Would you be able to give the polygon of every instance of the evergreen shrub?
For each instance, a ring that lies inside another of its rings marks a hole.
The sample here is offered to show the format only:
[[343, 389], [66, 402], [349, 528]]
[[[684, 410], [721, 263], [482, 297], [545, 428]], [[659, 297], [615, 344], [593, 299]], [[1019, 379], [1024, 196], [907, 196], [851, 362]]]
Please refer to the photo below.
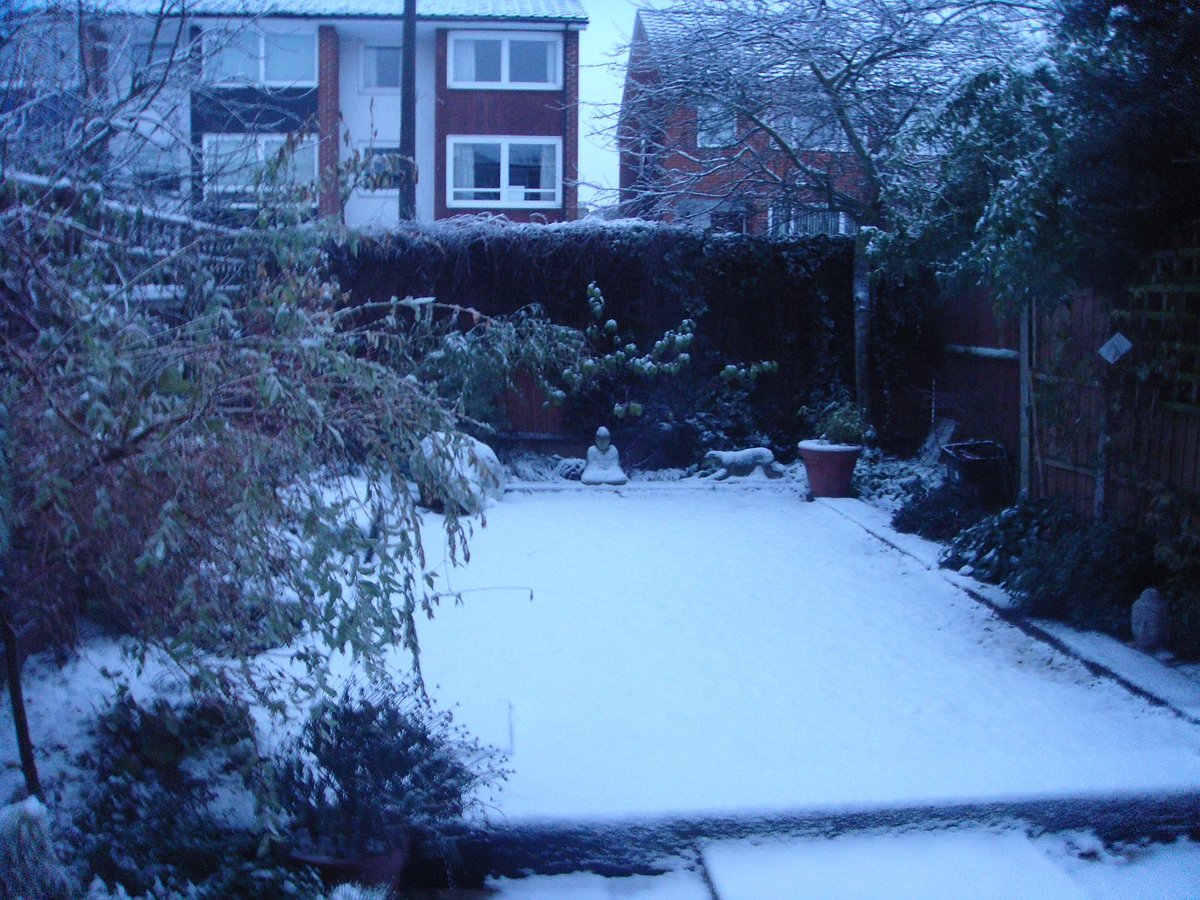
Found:
[[1154, 563], [1152, 540], [1141, 529], [1112, 521], [1098, 521], [1080, 515], [1060, 500], [1024, 501], [965, 530], [943, 551], [941, 565], [964, 570], [984, 581], [1000, 584], [1012, 591], [1022, 610], [1034, 616], [1060, 620], [1076, 626], [1128, 637], [1130, 607], [1141, 591], [1155, 582], [1158, 571]]
[[459, 824], [482, 803], [481, 792], [498, 785], [507, 775], [500, 752], [484, 746], [454, 724], [450, 712], [435, 710], [416, 683], [384, 680], [368, 689], [352, 683], [337, 700], [316, 706], [296, 739], [276, 762], [278, 797], [301, 846], [329, 856], [356, 857], [380, 855], [405, 846], [415, 829], [434, 832]]
[[206, 699], [175, 707], [162, 699], [144, 707], [123, 691], [99, 719], [95, 750], [81, 761], [95, 772], [96, 784], [87, 799], [87, 808], [78, 822], [75, 843], [87, 872], [86, 883], [96, 877], [120, 896], [176, 896], [262, 900], [287, 896], [319, 896], [320, 885], [313, 872], [288, 865], [282, 844], [270, 840], [264, 827], [254, 816], [230, 816], [218, 802], [220, 794], [240, 793], [249, 806], [260, 764], [248, 709]]
[[[695, 463], [706, 448], [733, 449], [727, 442], [769, 443], [784, 452], [797, 437], [797, 423], [790, 412], [834, 383], [849, 383], [853, 368], [852, 241], [824, 236], [795, 240], [757, 238], [654, 223], [574, 223], [552, 226], [507, 224], [491, 218], [410, 225], [384, 237], [362, 238], [327, 250], [333, 270], [350, 303], [359, 304], [370, 319], [369, 304], [395, 297], [435, 297], [439, 304], [473, 310], [485, 316], [506, 316], [533, 304], [550, 323], [583, 331], [596, 326], [588, 286], [594, 282], [603, 293], [606, 318], [618, 322], [621, 347], [632, 344], [636, 354], [648, 354], [663, 334], [691, 319], [695, 324], [689, 365], [682, 377], [659, 379], [652, 386], [635, 370], [613, 373], [601, 390], [567, 405], [565, 428], [585, 439], [601, 424], [607, 424], [622, 453], [654, 465]], [[744, 370], [764, 360], [779, 363], [751, 384], [733, 385], [721, 375], [729, 365]], [[614, 407], [630, 413], [626, 396], [635, 397], [643, 415], [614, 416]]]
[[891, 522], [893, 528], [902, 533], [914, 533], [926, 539], [942, 542], [950, 541], [966, 529], [976, 524], [988, 513], [980, 498], [978, 489], [970, 486], [947, 482], [932, 488], [919, 483], [893, 516]]

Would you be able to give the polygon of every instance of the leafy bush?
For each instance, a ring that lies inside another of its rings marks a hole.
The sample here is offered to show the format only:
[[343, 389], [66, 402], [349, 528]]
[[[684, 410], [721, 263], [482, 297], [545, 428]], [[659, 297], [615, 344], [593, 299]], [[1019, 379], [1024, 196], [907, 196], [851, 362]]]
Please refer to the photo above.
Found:
[[415, 825], [434, 831], [459, 822], [482, 803], [478, 793], [507, 777], [499, 751], [484, 747], [453, 723], [450, 712], [436, 712], [418, 687], [409, 681], [394, 683], [384, 680], [367, 690], [351, 684], [337, 701], [316, 706], [297, 739], [277, 761], [279, 799], [304, 845], [328, 855], [355, 856], [378, 855], [404, 845]]
[[1081, 518], [1055, 538], [1035, 544], [1021, 557], [1020, 565], [1008, 585], [1019, 599], [1022, 609], [1034, 616], [1060, 620], [1076, 626], [1128, 637], [1130, 628], [1130, 607], [1139, 594], [1156, 580], [1151, 540], [1139, 530], [1109, 521], [1089, 521]]
[[924, 538], [941, 542], [952, 540], [966, 529], [976, 524], [987, 514], [987, 510], [981, 501], [978, 490], [972, 487], [948, 482], [931, 489], [922, 484], [918, 484], [908, 498], [892, 517], [891, 524], [898, 531], [905, 533], [915, 533]]
[[213, 701], [200, 701], [177, 707], [161, 700], [145, 708], [124, 691], [99, 719], [95, 755], [82, 761], [96, 773], [96, 783], [77, 827], [76, 845], [89, 876], [134, 896], [164, 896], [174, 891], [195, 898], [276, 898], [282, 896], [316, 896], [320, 886], [314, 874], [288, 865], [282, 845], [271, 841], [254, 816], [231, 815], [218, 801], [238, 794], [247, 807], [252, 799], [251, 782], [260, 764], [247, 709]]
[[1153, 550], [1155, 560], [1162, 570], [1162, 587], [1170, 604], [1171, 644], [1176, 652], [1192, 657], [1200, 657], [1200, 496], [1175, 490], [1159, 489], [1147, 519], [1147, 525], [1155, 541]]
[[1155, 581], [1156, 572], [1150, 539], [1139, 529], [1109, 521], [1096, 521], [1079, 515], [1061, 501], [1024, 501], [962, 532], [942, 554], [942, 565], [964, 569], [980, 579], [1003, 585], [1012, 591], [1022, 609], [1032, 615], [1062, 620], [1081, 627], [1125, 635], [1129, 629], [1129, 608], [1140, 592]]
[[1064, 502], [1053, 500], [1022, 501], [981, 521], [960, 534], [941, 554], [941, 566], [959, 569], [967, 568], [974, 577], [983, 581], [1004, 585], [1015, 575], [1024, 556], [1042, 543], [1052, 543], [1077, 525], [1078, 517]]
[[867, 422], [860, 407], [844, 396], [828, 402], [817, 411], [807, 407], [800, 409], [800, 417], [809, 420], [813, 435], [834, 444], [860, 445], [874, 438], [874, 431]]

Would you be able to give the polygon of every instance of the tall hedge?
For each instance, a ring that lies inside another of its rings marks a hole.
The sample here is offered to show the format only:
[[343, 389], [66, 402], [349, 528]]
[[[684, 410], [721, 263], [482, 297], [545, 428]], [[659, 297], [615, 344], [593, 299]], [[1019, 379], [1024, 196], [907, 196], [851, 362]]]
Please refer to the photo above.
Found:
[[648, 340], [687, 317], [698, 320], [698, 340], [730, 361], [777, 360], [786, 381], [817, 373], [852, 381], [851, 240], [821, 236], [797, 240], [756, 238], [653, 223], [575, 223], [549, 226], [509, 224], [499, 220], [471, 219], [405, 227], [395, 233], [361, 238], [332, 249], [334, 272], [359, 301], [434, 295], [439, 301], [474, 308], [485, 314], [503, 314], [537, 303], [554, 322], [582, 328], [591, 322], [585, 288], [594, 280], [604, 293], [608, 314], [619, 321], [623, 331]]

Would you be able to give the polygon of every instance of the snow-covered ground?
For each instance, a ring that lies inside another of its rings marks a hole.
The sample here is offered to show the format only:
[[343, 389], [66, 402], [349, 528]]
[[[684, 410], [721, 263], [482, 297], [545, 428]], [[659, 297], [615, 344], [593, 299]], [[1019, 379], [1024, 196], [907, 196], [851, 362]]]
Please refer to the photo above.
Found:
[[[469, 566], [444, 571], [442, 589], [462, 591], [461, 605], [448, 601], [420, 629], [424, 675], [437, 699], [480, 738], [509, 752], [513, 773], [490, 814], [498, 824], [630, 822], [705, 816], [782, 815], [934, 804], [1200, 790], [1200, 727], [1146, 702], [1002, 621], [931, 567], [930, 547], [902, 535], [889, 547], [863, 528], [884, 534], [886, 516], [853, 500], [804, 503], [799, 484], [753, 477], [736, 483], [649, 481], [614, 490], [559, 483], [520, 486], [487, 510], [486, 527], [475, 526]], [[989, 896], [1200, 897], [1200, 845], [1185, 843], [1114, 854], [1102, 847], [1084, 852], [1064, 837], [960, 830], [702, 843], [695, 866], [659, 876], [607, 879], [582, 873], [493, 883], [503, 897], [781, 898], [791, 896]], [[113, 685], [103, 674], [124, 666], [114, 642], [94, 641], [64, 670], [35, 659], [27, 670], [31, 722], [49, 780], [55, 786]], [[0, 728], [1, 788], [9, 793], [20, 781], [10, 727]], [[967, 886], [946, 871], [969, 871], [976, 880]], [[1036, 890], [1012, 878], [1026, 869]]]
[[803, 502], [795, 492], [716, 485], [709, 489], [653, 488], [512, 494], [488, 512], [488, 528], [475, 532], [470, 565], [449, 574], [450, 587], [466, 591], [462, 605], [446, 605], [421, 631], [424, 670], [439, 699], [482, 739], [510, 751], [514, 773], [498, 802], [498, 815], [508, 821], [558, 819], [597, 820], [823, 809], [1200, 789], [1200, 729], [1131, 695], [1003, 622], [937, 575], [870, 536], [828, 504]]
[[607, 878], [586, 873], [493, 881], [497, 900], [615, 900], [768, 900], [962, 900], [1193, 900], [1200, 895], [1200, 846], [1189, 842], [1107, 848], [1087, 834], [1048, 835], [1031, 839], [1019, 830], [956, 829], [947, 831], [842, 835], [802, 840], [755, 839], [705, 845], [699, 864], [660, 875]]

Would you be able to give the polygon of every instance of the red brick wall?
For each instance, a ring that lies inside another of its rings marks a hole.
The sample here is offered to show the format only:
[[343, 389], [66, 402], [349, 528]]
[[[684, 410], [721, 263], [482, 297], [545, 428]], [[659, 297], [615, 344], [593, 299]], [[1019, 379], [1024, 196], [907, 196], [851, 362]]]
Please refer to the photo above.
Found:
[[[725, 148], [699, 148], [696, 139], [696, 110], [663, 105], [657, 111], [651, 103], [620, 124], [619, 133], [621, 202], [626, 214], [637, 215], [647, 212], [646, 204], [639, 202], [639, 179], [653, 179], [658, 189], [668, 196], [675, 190], [679, 193], [661, 203], [650, 215], [669, 221], [677, 220], [679, 205], [695, 199], [705, 206], [725, 197], [747, 212], [748, 233], [764, 234], [769, 226], [768, 206], [763, 187], [769, 188], [775, 178], [786, 178], [795, 165], [763, 132], [753, 132], [740, 146]], [[833, 173], [835, 190], [865, 197], [867, 193], [859, 164], [853, 154], [811, 150], [802, 155], [806, 165]], [[657, 71], [647, 66], [645, 44], [647, 39], [641, 21], [636, 21], [623, 103], [636, 107], [639, 91], [653, 92], [660, 79]], [[661, 170], [641, 172], [638, 117], [649, 127], [663, 126], [661, 133], [650, 141], [649, 153], [659, 157], [649, 163]], [[814, 195], [807, 199], [815, 206], [825, 206], [824, 198]], [[739, 135], [751, 130], [748, 122], [737, 122]], [[743, 154], [746, 162], [720, 162]]]
[[339, 38], [337, 30], [333, 26], [323, 25], [319, 27], [318, 48], [318, 124], [319, 212], [322, 217], [338, 217], [341, 213], [338, 177], [339, 147], [338, 137], [341, 116], [339, 105]]
[[[458, 214], [497, 212], [514, 221], [556, 221], [577, 217], [577, 190], [573, 182], [578, 179], [578, 32], [564, 32], [564, 82], [562, 90], [548, 91], [499, 90], [452, 90], [447, 87], [448, 33], [444, 29], [437, 31], [436, 50], [437, 107], [435, 137], [435, 219]], [[445, 140], [452, 135], [502, 135], [561, 136], [563, 140], [563, 207], [555, 209], [450, 209], [446, 202], [446, 181], [449, 174]]]

